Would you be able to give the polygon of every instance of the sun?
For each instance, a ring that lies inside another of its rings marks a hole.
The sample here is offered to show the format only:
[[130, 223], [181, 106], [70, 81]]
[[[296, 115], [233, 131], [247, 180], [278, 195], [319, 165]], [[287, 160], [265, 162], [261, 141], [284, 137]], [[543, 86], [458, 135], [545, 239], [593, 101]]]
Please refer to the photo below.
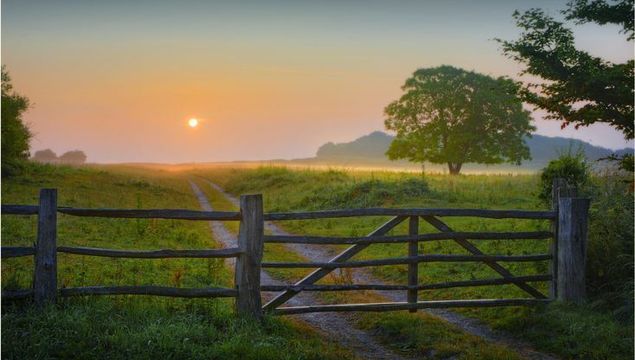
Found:
[[192, 128], [194, 128], [198, 126], [199, 122], [196, 118], [191, 118], [190, 120], [189, 118], [188, 125]]

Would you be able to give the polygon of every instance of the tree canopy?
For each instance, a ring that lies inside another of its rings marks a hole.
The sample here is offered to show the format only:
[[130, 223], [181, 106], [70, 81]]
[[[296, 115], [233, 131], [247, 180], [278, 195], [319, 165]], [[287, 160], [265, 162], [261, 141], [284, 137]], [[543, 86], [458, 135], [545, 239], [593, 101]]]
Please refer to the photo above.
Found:
[[[599, 122], [607, 123], [622, 132], [626, 139], [633, 139], [634, 135], [634, 63], [632, 59], [623, 63], [614, 63], [592, 55], [582, 50], [576, 49], [572, 30], [539, 9], [532, 9], [522, 13], [516, 11], [513, 16], [522, 32], [519, 38], [513, 41], [500, 40], [504, 54], [526, 66], [522, 73], [538, 77], [544, 81], [528, 83], [521, 93], [523, 100], [548, 113], [547, 118], [563, 121], [563, 127], [573, 124], [576, 128]], [[604, 0], [572, 0], [562, 12], [566, 19], [577, 24], [593, 22], [600, 25], [613, 24], [620, 26], [627, 40], [634, 40], [633, 20], [633, 8], [634, 0], [623, 0], [615, 2], [608, 2]]]
[[505, 162], [520, 164], [523, 159], [530, 159], [529, 148], [523, 143], [523, 137], [529, 135], [535, 128], [531, 125], [529, 112], [523, 109], [521, 100], [517, 96], [519, 85], [508, 78], [496, 78], [448, 66], [442, 66], [434, 68], [419, 69], [405, 83], [403, 87], [404, 94], [385, 108], [385, 127], [397, 133], [387, 153], [389, 159], [407, 159], [413, 162], [447, 163], [450, 174], [458, 174], [465, 163], [495, 164]]
[[59, 157], [60, 162], [65, 164], [78, 165], [84, 164], [87, 158], [87, 157], [83, 151], [79, 150], [74, 150], [66, 152]]
[[46, 149], [44, 150], [40, 150], [35, 152], [32, 158], [33, 160], [47, 163], [56, 161], [58, 158], [55, 152], [50, 149]]
[[2, 164], [2, 176], [10, 175], [15, 172], [20, 168], [20, 164], [29, 157], [29, 141], [32, 135], [29, 129], [22, 120], [22, 114], [29, 108], [29, 102], [27, 98], [18, 94], [14, 91], [11, 83], [11, 79], [5, 67], [2, 65], [1, 76], [2, 83], [1, 88], [1, 142]]

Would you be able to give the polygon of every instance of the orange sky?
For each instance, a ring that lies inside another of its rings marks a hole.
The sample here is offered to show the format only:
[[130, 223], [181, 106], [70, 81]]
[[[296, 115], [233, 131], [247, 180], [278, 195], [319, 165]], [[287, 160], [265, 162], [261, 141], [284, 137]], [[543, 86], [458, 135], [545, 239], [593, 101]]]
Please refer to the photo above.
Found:
[[[12, 75], [16, 89], [29, 97], [35, 105], [25, 116], [36, 134], [31, 146], [35, 150], [50, 148], [59, 153], [76, 148], [84, 150], [92, 162], [141, 161], [176, 162], [309, 157], [326, 141], [347, 141], [383, 127], [383, 107], [399, 96], [402, 83], [416, 68], [449, 64], [494, 75], [515, 75], [520, 67], [502, 56], [492, 37], [512, 38], [516, 32], [510, 13], [524, 4], [520, 1], [458, 2], [370, 2], [363, 6], [353, 1], [325, 5], [279, 1], [233, 4], [229, 2], [107, 2], [96, 4], [71, 0], [63, 3], [2, 1], [2, 60]], [[632, 56], [632, 48], [614, 28], [579, 27], [580, 45], [617, 61]], [[560, 132], [558, 123], [537, 121], [539, 134], [574, 136], [614, 149], [627, 145], [619, 134], [603, 126], [576, 132]], [[554, 11], [564, 6], [559, 2], [544, 1], [538, 5]], [[186, 125], [191, 116], [202, 122], [195, 130]]]

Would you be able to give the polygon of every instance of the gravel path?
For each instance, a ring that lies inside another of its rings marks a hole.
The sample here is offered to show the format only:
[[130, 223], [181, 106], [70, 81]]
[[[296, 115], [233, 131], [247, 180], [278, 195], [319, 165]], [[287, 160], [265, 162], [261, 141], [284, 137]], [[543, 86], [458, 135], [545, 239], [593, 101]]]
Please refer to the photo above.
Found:
[[[380, 344], [368, 333], [354, 327], [348, 319], [342, 314], [322, 313], [304, 314], [298, 317], [319, 330], [327, 336], [330, 341], [337, 342], [342, 346], [351, 350], [357, 356], [363, 359], [396, 359], [409, 359], [391, 351]], [[211, 221], [210, 225], [214, 238], [222, 243], [224, 247], [236, 247], [236, 238], [221, 222]], [[302, 292], [286, 303], [295, 306], [320, 303], [312, 293]], [[206, 196], [194, 182], [190, 181], [191, 187], [199, 202], [202, 209], [209, 212], [213, 210]], [[270, 276], [266, 271], [262, 271], [261, 276], [262, 285], [280, 285], [284, 284]], [[236, 204], [234, 197], [229, 200]], [[267, 224], [268, 229], [272, 224]], [[234, 259], [228, 259], [232, 263]]]
[[[466, 332], [479, 337], [487, 341], [503, 345], [515, 350], [525, 358], [535, 360], [555, 360], [557, 357], [534, 350], [529, 344], [503, 333], [494, 331], [477, 319], [469, 318], [445, 309], [424, 309], [423, 311], [441, 318]], [[288, 248], [313, 261], [327, 261], [337, 254], [334, 250], [323, 246], [306, 244], [287, 244]], [[385, 282], [373, 276], [367, 271], [363, 269], [353, 269], [353, 279], [356, 284], [384, 284]], [[289, 305], [314, 304], [320, 302], [310, 293], [301, 292], [289, 301]], [[390, 291], [375, 291], [388, 301], [399, 302], [407, 302], [406, 292]], [[216, 184], [206, 179], [203, 179], [208, 185], [221, 194], [235, 206], [239, 207], [239, 200]], [[276, 235], [291, 235], [271, 222], [265, 222], [265, 229]], [[279, 284], [263, 271], [262, 284]], [[371, 355], [371, 357], [359, 355], [364, 358], [383, 359], [380, 355]], [[334, 334], [342, 333], [339, 327], [333, 327]], [[338, 314], [321, 313], [319, 317]], [[389, 359], [398, 359], [393, 355], [389, 355]], [[355, 330], [363, 335], [369, 336], [359, 330]], [[220, 222], [216, 226], [224, 227]], [[224, 229], [228, 236], [232, 236]], [[196, 185], [192, 183], [193, 190]], [[347, 327], [352, 328], [347, 322]]]

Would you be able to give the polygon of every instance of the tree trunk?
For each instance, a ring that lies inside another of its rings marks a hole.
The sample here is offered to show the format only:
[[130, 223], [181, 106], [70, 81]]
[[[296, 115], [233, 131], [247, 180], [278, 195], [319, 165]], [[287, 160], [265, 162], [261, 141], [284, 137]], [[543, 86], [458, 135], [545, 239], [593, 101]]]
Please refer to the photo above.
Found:
[[450, 175], [457, 175], [459, 174], [462, 167], [462, 163], [456, 163], [448, 162], [448, 167]]

